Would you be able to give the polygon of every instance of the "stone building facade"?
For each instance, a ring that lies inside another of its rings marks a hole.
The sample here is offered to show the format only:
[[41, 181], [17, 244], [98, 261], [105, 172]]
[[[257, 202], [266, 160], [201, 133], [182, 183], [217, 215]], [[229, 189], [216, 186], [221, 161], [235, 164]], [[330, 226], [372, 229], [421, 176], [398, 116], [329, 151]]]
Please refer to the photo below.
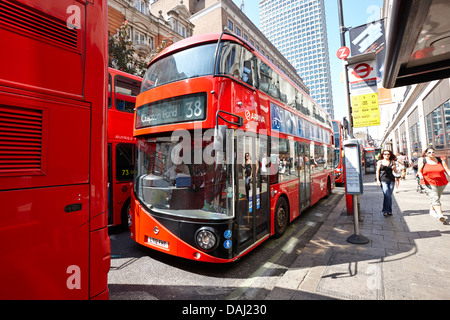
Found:
[[189, 21], [190, 13], [184, 5], [179, 3], [172, 7], [163, 17], [162, 12], [156, 12], [150, 9], [150, 0], [108, 0], [108, 32], [109, 36], [114, 35], [126, 19], [127, 20], [131, 39], [137, 54], [141, 56], [147, 56], [160, 45], [163, 39], [170, 39], [171, 42], [176, 42], [193, 34], [194, 25]]
[[294, 68], [289, 62], [275, 47], [253, 23], [234, 3], [232, 0], [157, 0], [151, 3], [151, 8], [152, 12], [161, 12], [164, 19], [169, 20], [171, 11], [175, 7], [182, 5], [186, 7], [191, 16], [189, 20], [195, 27], [192, 34], [195, 35], [207, 33], [220, 33], [226, 29], [234, 33], [248, 41], [252, 46], [267, 58], [301, 88], [309, 94], [309, 89], [305, 84]]

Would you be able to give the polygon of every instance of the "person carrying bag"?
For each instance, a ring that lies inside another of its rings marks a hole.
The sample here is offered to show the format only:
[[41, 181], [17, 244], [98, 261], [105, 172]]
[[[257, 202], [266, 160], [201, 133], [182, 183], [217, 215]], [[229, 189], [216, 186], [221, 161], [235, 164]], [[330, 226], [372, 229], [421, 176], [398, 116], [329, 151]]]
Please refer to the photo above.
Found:
[[395, 163], [396, 158], [394, 154], [389, 150], [385, 150], [382, 152], [383, 160], [378, 160], [377, 165], [376, 173], [377, 183], [382, 188], [383, 194], [383, 207], [382, 212], [385, 217], [392, 215], [392, 194], [394, 190], [395, 183], [395, 179], [394, 174], [398, 171]]
[[446, 223], [446, 219], [442, 212], [442, 209], [440, 199], [443, 192], [448, 182], [446, 174], [450, 174], [450, 170], [445, 162], [443, 162], [440, 158], [435, 156], [435, 150], [430, 147], [425, 150], [422, 158], [419, 159], [418, 171], [418, 175], [421, 180], [421, 183], [424, 187], [430, 199], [430, 215], [439, 218], [440, 222]]

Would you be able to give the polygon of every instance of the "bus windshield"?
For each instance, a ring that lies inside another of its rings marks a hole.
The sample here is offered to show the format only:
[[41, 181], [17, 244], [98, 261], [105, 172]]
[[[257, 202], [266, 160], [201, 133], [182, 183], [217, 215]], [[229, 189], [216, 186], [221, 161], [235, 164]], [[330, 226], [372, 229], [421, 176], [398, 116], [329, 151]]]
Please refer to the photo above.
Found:
[[334, 150], [334, 165], [336, 169], [339, 166], [340, 162], [340, 148], [339, 150], [338, 148]]
[[188, 145], [178, 141], [174, 142], [173, 137], [160, 137], [156, 138], [139, 138], [137, 145], [137, 155], [135, 175], [135, 192], [137, 196], [144, 205], [155, 213], [159, 213], [192, 218], [209, 219], [226, 219], [231, 215], [227, 209], [228, 188], [227, 167], [223, 161], [218, 161], [216, 156], [204, 157], [205, 150], [212, 150], [213, 142], [203, 141], [200, 137], [197, 142], [193, 141]]
[[213, 74], [215, 52], [217, 44], [215, 43], [210, 43], [180, 51], [158, 60], [150, 65], [144, 76], [141, 88], [141, 93], [158, 86], [186, 79], [209, 75]]
[[334, 121], [332, 122], [333, 128], [333, 129], [335, 140], [335, 146], [336, 148], [340, 148], [340, 124]]
[[139, 91], [140, 85], [140, 81], [120, 75], [115, 75], [115, 82], [114, 86], [115, 92], [115, 105], [117, 110], [132, 113], [134, 112], [136, 97]]

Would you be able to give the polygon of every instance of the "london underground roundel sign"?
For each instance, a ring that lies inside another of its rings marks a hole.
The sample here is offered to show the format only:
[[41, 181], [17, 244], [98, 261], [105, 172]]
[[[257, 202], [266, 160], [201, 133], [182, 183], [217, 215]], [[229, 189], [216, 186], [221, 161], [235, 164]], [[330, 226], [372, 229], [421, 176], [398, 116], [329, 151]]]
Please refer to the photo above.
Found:
[[365, 63], [361, 63], [357, 65], [354, 68], [353, 74], [357, 77], [363, 79], [369, 76], [373, 69], [369, 64]]

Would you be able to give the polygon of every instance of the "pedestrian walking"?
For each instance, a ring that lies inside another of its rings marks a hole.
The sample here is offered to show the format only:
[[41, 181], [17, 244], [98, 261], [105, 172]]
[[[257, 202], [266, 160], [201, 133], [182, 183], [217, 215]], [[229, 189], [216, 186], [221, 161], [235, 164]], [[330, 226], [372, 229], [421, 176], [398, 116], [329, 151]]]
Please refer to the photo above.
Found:
[[[398, 153], [397, 154], [397, 168], [401, 175], [401, 180], [405, 180], [403, 178], [404, 174], [403, 176], [404, 169], [405, 170], [403, 165], [404, 163], [404, 156], [402, 152]], [[402, 167], [399, 166], [402, 165]], [[398, 189], [397, 190], [398, 192]]]
[[378, 160], [377, 165], [376, 173], [377, 183], [382, 188], [383, 194], [383, 207], [382, 212], [385, 217], [392, 215], [392, 194], [394, 190], [395, 180], [394, 173], [397, 173], [396, 158], [392, 151], [388, 150], [384, 150], [382, 153], [383, 158], [382, 160]]
[[394, 156], [393, 152], [392, 155], [395, 159], [394, 159], [397, 171], [393, 173], [393, 174], [395, 178], [395, 193], [397, 193], [399, 192], [399, 188], [400, 180], [402, 177], [402, 172], [404, 168], [404, 167], [401, 160], [400, 162], [400, 153], [397, 153], [397, 156]]
[[418, 168], [418, 162], [419, 158], [417, 152], [414, 152], [410, 162], [410, 164], [414, 172], [414, 176], [416, 177], [417, 176]]
[[416, 179], [417, 183], [416, 191], [420, 193], [425, 193], [424, 188], [421, 183], [421, 180], [418, 175], [418, 167], [419, 157], [417, 153], [418, 152], [414, 152], [410, 162], [410, 166], [412, 167], [414, 174], [414, 178]]
[[445, 162], [443, 162], [440, 158], [435, 156], [435, 149], [430, 147], [423, 152], [423, 157], [419, 159], [418, 170], [418, 175], [430, 199], [430, 215], [439, 218], [440, 221], [445, 223], [446, 219], [442, 212], [442, 209], [440, 199], [443, 192], [448, 182], [445, 173], [450, 174], [450, 170]]
[[407, 170], [409, 167], [409, 163], [407, 155], [406, 156], [404, 152], [401, 153], [402, 159], [401, 157], [401, 162], [403, 165], [403, 169], [401, 171], [401, 179], [404, 180], [406, 179]]

